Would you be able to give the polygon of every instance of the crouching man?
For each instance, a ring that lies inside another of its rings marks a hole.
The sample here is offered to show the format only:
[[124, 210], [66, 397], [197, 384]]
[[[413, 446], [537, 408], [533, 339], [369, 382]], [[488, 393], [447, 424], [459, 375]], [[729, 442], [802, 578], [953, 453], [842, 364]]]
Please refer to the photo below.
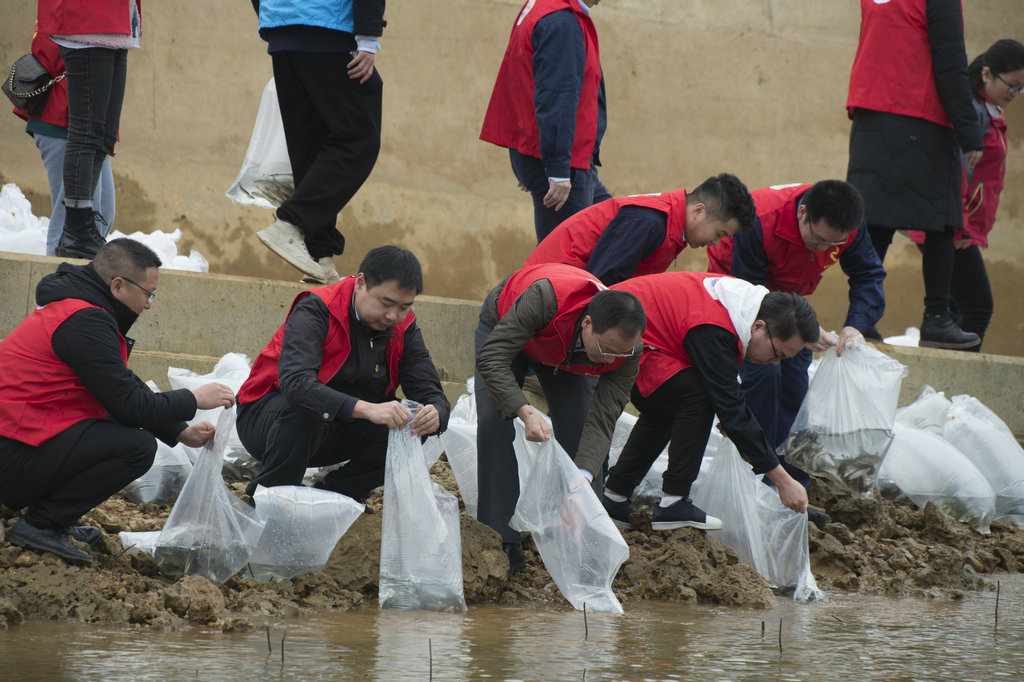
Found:
[[284, 323], [255, 361], [249, 377], [239, 390], [238, 436], [250, 454], [263, 463], [263, 471], [246, 487], [250, 496], [258, 486], [299, 485], [306, 468], [348, 462], [328, 475], [320, 486], [362, 501], [383, 482], [389, 429], [403, 427], [410, 419], [408, 411], [395, 397], [400, 385], [406, 397], [422, 404], [412, 419], [412, 433], [422, 437], [445, 430], [451, 409], [411, 308], [424, 283], [416, 255], [396, 246], [380, 246], [367, 253], [356, 276], [345, 277], [335, 284], [305, 291], [296, 298]]
[[798, 513], [806, 512], [807, 491], [787, 473], [747, 404], [736, 374], [741, 361], [776, 365], [819, 339], [818, 316], [806, 300], [796, 294], [776, 292], [730, 277], [688, 272], [674, 272], [630, 279], [611, 288], [636, 294], [647, 314], [647, 328], [643, 336], [644, 350], [631, 400], [640, 415], [616, 464], [611, 468], [601, 502], [619, 527], [629, 527], [629, 517], [633, 510], [628, 499], [663, 449], [668, 445], [668, 467], [663, 476], [663, 497], [652, 517], [652, 529], [665, 530], [687, 526], [707, 530], [721, 529], [721, 520], [696, 507], [689, 499], [690, 488], [697, 476], [716, 413], [722, 429], [757, 473], [763, 473], [777, 487], [781, 502]]
[[180, 442], [198, 448], [214, 435], [214, 426], [207, 421], [190, 427], [184, 422], [195, 416], [197, 410], [231, 406], [235, 401], [230, 387], [217, 383], [160, 393], [152, 392], [126, 365], [134, 341], [125, 336], [136, 319], [155, 299], [161, 261], [153, 251], [137, 241], [122, 238], [110, 241], [99, 250], [92, 263], [80, 266], [62, 263], [56, 272], [43, 278], [36, 288], [36, 308], [0, 345], [0, 466], [0, 501], [13, 510], [28, 508], [10, 530], [9, 537], [14, 544], [59, 555], [67, 560], [88, 563], [92, 554], [72, 544], [69, 538], [92, 544], [101, 537], [99, 528], [73, 525], [81, 516], [151, 468], [157, 447], [154, 435], [170, 445]]

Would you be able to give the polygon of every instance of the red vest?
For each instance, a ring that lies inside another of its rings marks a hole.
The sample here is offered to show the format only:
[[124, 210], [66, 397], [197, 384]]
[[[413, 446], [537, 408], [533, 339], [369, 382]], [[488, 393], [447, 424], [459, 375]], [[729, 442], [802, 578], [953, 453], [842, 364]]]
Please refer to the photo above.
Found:
[[879, 4], [873, 0], [861, 0], [861, 34], [852, 68], [846, 106], [851, 117], [855, 107], [925, 119], [948, 128], [953, 127], [938, 92], [934, 77], [926, 11], [926, 0], [893, 0]]
[[[20, 325], [0, 343], [0, 365], [3, 369], [3, 381], [0, 385], [0, 435], [34, 446], [38, 446], [75, 424], [88, 419], [106, 419], [110, 414], [84, 385], [71, 367], [59, 359], [52, 348], [52, 337], [57, 328], [73, 314], [87, 308], [103, 309], [80, 299], [63, 299], [38, 308], [30, 313]], [[121, 335], [120, 346], [122, 359], [127, 366], [127, 342]]]
[[[726, 309], [715, 297], [705, 283], [719, 278], [698, 272], [667, 272], [627, 280], [611, 287], [615, 290], [622, 290], [635, 294], [643, 305], [647, 320], [647, 326], [643, 336], [644, 347], [636, 386], [642, 395], [647, 396], [673, 375], [693, 365], [683, 347], [683, 341], [690, 329], [699, 325], [709, 324], [719, 326], [734, 334], [736, 330]], [[743, 359], [743, 351], [737, 334], [737, 367]]]
[[[766, 258], [766, 287], [771, 291], [781, 291], [807, 296], [814, 292], [827, 268], [838, 262], [840, 255], [850, 246], [857, 234], [856, 229], [848, 233], [845, 244], [831, 246], [825, 251], [813, 251], [807, 248], [800, 234], [797, 216], [798, 202], [812, 185], [806, 184], [796, 184], [762, 188], [751, 193], [755, 203], [756, 213], [761, 223], [763, 246]], [[716, 246], [708, 246], [709, 272], [730, 274], [734, 241], [734, 237], [727, 237]]]
[[[105, 33], [131, 35], [129, 0], [38, 0], [37, 23], [37, 31], [45, 36]], [[141, 13], [141, 0], [138, 1]]]
[[[67, 90], [66, 79], [52, 85], [45, 107], [39, 118], [40, 121], [57, 126], [66, 128], [68, 124], [67, 113]], [[59, 48], [48, 36], [37, 31], [32, 40], [31, 52], [49, 72], [53, 76], [58, 76], [65, 72], [64, 63], [59, 53]], [[16, 108], [12, 112], [23, 119], [28, 120], [28, 114], [23, 110]]]
[[523, 292], [539, 280], [548, 280], [553, 286], [558, 304], [556, 315], [546, 327], [536, 332], [523, 349], [524, 353], [534, 361], [576, 374], [594, 376], [612, 371], [618, 368], [625, 359], [619, 358], [615, 362], [596, 366], [581, 364], [564, 364], [573, 349], [574, 334], [578, 320], [594, 295], [607, 287], [587, 272], [574, 267], [560, 264], [541, 264], [520, 269], [510, 277], [498, 297], [497, 304], [499, 318], [504, 316]]
[[[310, 289], [299, 294], [293, 302], [292, 309], [306, 295], [316, 295], [324, 301], [330, 313], [329, 327], [323, 346], [322, 363], [317, 377], [321, 383], [327, 384], [343, 366], [351, 349], [349, 330], [349, 308], [353, 295], [356, 277], [350, 276], [332, 285]], [[278, 365], [286, 321], [275, 333], [271, 340], [258, 356], [247, 379], [238, 392], [238, 403], [245, 404], [255, 402], [271, 392], [280, 390], [278, 379]], [[389, 374], [389, 385], [385, 396], [385, 400], [391, 400], [400, 382], [398, 368], [404, 347], [404, 334], [416, 318], [410, 310], [404, 320], [392, 328], [393, 336], [387, 340], [385, 353]]]
[[481, 130], [480, 139], [503, 147], [512, 148], [526, 155], [540, 158], [540, 140], [534, 100], [533, 48], [532, 35], [536, 23], [545, 16], [558, 10], [571, 9], [578, 19], [583, 31], [586, 53], [583, 83], [577, 107], [575, 137], [571, 152], [571, 167], [585, 169], [591, 168], [598, 123], [598, 97], [601, 78], [597, 33], [590, 16], [579, 7], [578, 0], [527, 0], [512, 29], [509, 41], [496, 81]]
[[686, 245], [684, 231], [686, 223], [686, 189], [680, 189], [670, 192], [647, 195], [636, 195], [610, 199], [591, 206], [569, 217], [554, 229], [534, 250], [524, 264], [525, 267], [542, 263], [563, 263], [584, 269], [603, 231], [623, 206], [639, 206], [651, 208], [664, 212], [667, 216], [665, 240], [655, 252], [640, 262], [632, 277], [664, 272]]

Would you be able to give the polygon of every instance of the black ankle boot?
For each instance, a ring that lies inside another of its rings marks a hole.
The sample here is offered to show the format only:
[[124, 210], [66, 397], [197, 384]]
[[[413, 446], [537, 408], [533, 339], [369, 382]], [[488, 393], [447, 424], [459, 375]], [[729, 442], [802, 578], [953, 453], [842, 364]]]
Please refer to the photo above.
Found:
[[105, 241], [96, 228], [94, 211], [90, 208], [75, 208], [67, 207], [65, 225], [55, 253], [58, 257], [92, 259], [103, 245]]
[[954, 349], [969, 349], [980, 345], [981, 341], [977, 334], [963, 331], [954, 320], [950, 312], [943, 313], [926, 313], [920, 329], [920, 337], [919, 346], [924, 347]]

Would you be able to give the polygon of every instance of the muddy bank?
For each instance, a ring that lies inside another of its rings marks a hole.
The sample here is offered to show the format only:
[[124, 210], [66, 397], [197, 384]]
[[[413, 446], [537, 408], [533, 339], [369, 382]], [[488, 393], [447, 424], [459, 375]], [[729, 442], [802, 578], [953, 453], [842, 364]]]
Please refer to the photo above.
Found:
[[[116, 534], [123, 530], [155, 530], [164, 526], [170, 507], [135, 503], [115, 496], [84, 517], [105, 532], [89, 567], [74, 566], [49, 553], [42, 554], [12, 545], [2, 537], [18, 516], [0, 506], [0, 630], [28, 619], [130, 624], [157, 629], [176, 629], [190, 625], [226, 631], [251, 629], [273, 619], [320, 611], [348, 610], [367, 601], [376, 603], [381, 525], [381, 513], [362, 515], [337, 545], [323, 571], [310, 572], [285, 582], [256, 583], [244, 570], [218, 588], [204, 578], [187, 577], [173, 583], [160, 575], [156, 564], [142, 554], [125, 552]], [[811, 568], [821, 589], [956, 599], [967, 590], [991, 589], [997, 576], [1024, 568], [1024, 531], [994, 523], [990, 535], [983, 536], [942, 514], [933, 504], [922, 510], [883, 500], [852, 499], [814, 481], [811, 501], [829, 510], [833, 520], [823, 528], [810, 525]], [[712, 536], [693, 529], [652, 533], [646, 513], [634, 515], [634, 528], [623, 532], [631, 551], [614, 584], [623, 602], [646, 599], [769, 608], [780, 598], [752, 568], [737, 561], [735, 552]], [[464, 514], [461, 522], [466, 602], [527, 606], [543, 603], [567, 607], [529, 539], [525, 544], [528, 569], [510, 579], [506, 577], [507, 564], [497, 534]], [[432, 470], [434, 478], [456, 493], [455, 479], [443, 459]], [[369, 506], [380, 512], [380, 493], [370, 498]], [[241, 494], [242, 484], [231, 484], [235, 494]]]

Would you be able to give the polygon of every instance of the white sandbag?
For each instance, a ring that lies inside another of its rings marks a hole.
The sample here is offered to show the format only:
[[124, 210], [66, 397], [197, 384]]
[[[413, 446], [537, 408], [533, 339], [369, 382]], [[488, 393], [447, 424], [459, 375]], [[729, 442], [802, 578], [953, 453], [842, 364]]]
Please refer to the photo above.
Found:
[[895, 416], [896, 421], [905, 425], [928, 431], [937, 435], [942, 435], [945, 425], [948, 420], [948, 413], [952, 403], [945, 397], [943, 392], [936, 392], [930, 385], [925, 385], [919, 398], [909, 405], [898, 409]]
[[467, 512], [471, 517], [476, 518], [478, 505], [477, 453], [476, 437], [477, 433], [477, 419], [475, 398], [473, 394], [473, 378], [467, 381], [467, 393], [460, 396], [451, 412], [447, 428], [440, 436], [448, 462], [451, 467]]
[[248, 563], [253, 577], [259, 581], [274, 579], [283, 580], [324, 567], [338, 541], [365, 509], [365, 505], [339, 493], [301, 486], [277, 486], [269, 488], [259, 485], [253, 495], [257, 510], [266, 523], [264, 530]]
[[222, 478], [223, 451], [236, 414], [232, 408], [223, 412], [217, 423], [217, 436], [202, 450], [179, 496], [157, 541], [153, 557], [165, 577], [175, 580], [185, 575], [201, 575], [217, 585], [223, 583], [244, 567], [251, 555], [264, 528], [264, 523], [257, 511], [229, 492]]
[[735, 550], [740, 560], [756, 569], [775, 589], [793, 589], [793, 599], [800, 601], [818, 600], [824, 597], [810, 570], [807, 531], [807, 515], [794, 512], [782, 503], [775, 489], [764, 484], [761, 476], [755, 475], [731, 441], [724, 439], [710, 465], [691, 487], [691, 498], [695, 505], [722, 520], [723, 529], [708, 532]]
[[126, 486], [121, 492], [129, 500], [138, 503], [171, 504], [176, 500], [193, 467], [181, 444], [172, 447], [157, 439], [157, 449], [152, 466], [146, 473]]
[[953, 399], [943, 433], [945, 439], [958, 449], [975, 465], [991, 486], [995, 495], [995, 515], [993, 520], [1024, 528], [1024, 450], [1013, 436], [998, 428], [977, 413], [976, 409], [967, 396], [958, 396]]
[[574, 608], [622, 614], [622, 606], [612, 590], [611, 583], [620, 566], [628, 557], [628, 547], [587, 480], [553, 437], [544, 443], [526, 442], [522, 420], [516, 419], [515, 451], [520, 471], [526, 471], [526, 477], [510, 525], [513, 529], [530, 532], [546, 567], [561, 592]]
[[834, 347], [826, 351], [812, 381], [786, 441], [778, 450], [789, 462], [817, 475], [825, 477], [855, 496], [868, 495], [874, 485], [878, 469], [890, 444], [900, 385], [907, 368], [868, 344], [863, 343], [847, 349], [838, 357]]
[[897, 422], [894, 428], [894, 438], [878, 474], [878, 491], [889, 499], [900, 500], [902, 494], [918, 507], [922, 507], [931, 500], [948, 516], [970, 525], [981, 534], [989, 534], [989, 526], [995, 515], [995, 495], [990, 485], [970, 460], [941, 436]]
[[255, 205], [265, 208], [276, 208], [294, 193], [294, 181], [276, 91], [275, 81], [272, 77], [264, 88], [250, 141], [240, 172], [225, 195], [235, 203], [242, 205]]
[[[381, 608], [430, 610], [461, 613], [466, 610], [463, 589], [461, 543], [458, 500], [431, 479], [419, 438], [412, 435], [410, 423], [403, 428], [390, 430], [385, 467], [379, 588], [379, 604]], [[403, 401], [413, 414], [417, 405], [409, 401]]]

